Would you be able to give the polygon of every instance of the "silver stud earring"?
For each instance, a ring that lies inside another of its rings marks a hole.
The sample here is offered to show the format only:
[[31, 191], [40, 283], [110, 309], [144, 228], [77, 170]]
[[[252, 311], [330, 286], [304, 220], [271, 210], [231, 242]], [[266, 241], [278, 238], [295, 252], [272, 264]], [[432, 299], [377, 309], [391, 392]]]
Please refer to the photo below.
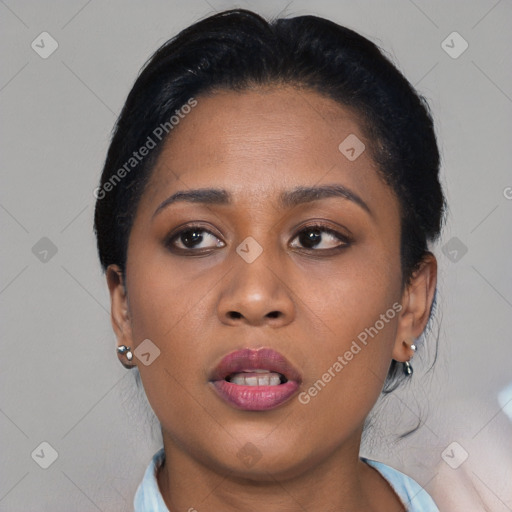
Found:
[[126, 345], [122, 345], [118, 347], [117, 348], [117, 352], [125, 355], [128, 361], [130, 361], [133, 359], [133, 355], [130, 348], [125, 346]]
[[[413, 372], [413, 370], [412, 366], [409, 361], [407, 361], [402, 364], [404, 364], [403, 369], [405, 375], [409, 377], [412, 376]], [[410, 347], [413, 352], [415, 352], [417, 348], [415, 344], [411, 344]]]

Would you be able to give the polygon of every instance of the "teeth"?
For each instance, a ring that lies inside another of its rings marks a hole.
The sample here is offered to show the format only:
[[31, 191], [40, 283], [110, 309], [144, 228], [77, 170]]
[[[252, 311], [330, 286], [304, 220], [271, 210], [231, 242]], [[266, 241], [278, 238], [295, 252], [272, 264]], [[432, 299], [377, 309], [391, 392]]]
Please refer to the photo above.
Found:
[[276, 386], [281, 384], [280, 374], [271, 372], [267, 370], [252, 370], [249, 372], [244, 372], [233, 374], [228, 380], [232, 383], [239, 385], [254, 386]]

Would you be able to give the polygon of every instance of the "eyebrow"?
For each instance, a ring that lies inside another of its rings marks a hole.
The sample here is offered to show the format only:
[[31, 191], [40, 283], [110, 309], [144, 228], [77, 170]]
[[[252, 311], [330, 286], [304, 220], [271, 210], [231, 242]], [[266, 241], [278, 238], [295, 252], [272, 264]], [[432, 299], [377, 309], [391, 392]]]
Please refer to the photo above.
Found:
[[[336, 184], [310, 187], [298, 187], [281, 193], [279, 199], [279, 205], [283, 208], [292, 208], [300, 204], [306, 203], [327, 198], [336, 197], [348, 200], [356, 204], [373, 217], [373, 213], [361, 197], [343, 185]], [[175, 193], [166, 199], [158, 206], [153, 215], [153, 219], [160, 212], [171, 204], [178, 202], [186, 202], [208, 204], [227, 205], [232, 204], [232, 197], [230, 193], [224, 189], [208, 188], [179, 191]]]

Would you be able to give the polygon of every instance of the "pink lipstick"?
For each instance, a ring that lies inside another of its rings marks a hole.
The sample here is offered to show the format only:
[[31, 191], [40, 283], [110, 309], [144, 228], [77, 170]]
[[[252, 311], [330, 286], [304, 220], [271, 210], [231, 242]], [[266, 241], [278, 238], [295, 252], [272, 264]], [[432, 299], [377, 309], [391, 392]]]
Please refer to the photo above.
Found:
[[218, 395], [227, 403], [236, 408], [248, 411], [261, 411], [273, 409], [285, 403], [296, 393], [302, 380], [301, 375], [280, 353], [268, 348], [263, 348], [258, 350], [248, 349], [239, 350], [226, 355], [212, 373], [210, 381]]

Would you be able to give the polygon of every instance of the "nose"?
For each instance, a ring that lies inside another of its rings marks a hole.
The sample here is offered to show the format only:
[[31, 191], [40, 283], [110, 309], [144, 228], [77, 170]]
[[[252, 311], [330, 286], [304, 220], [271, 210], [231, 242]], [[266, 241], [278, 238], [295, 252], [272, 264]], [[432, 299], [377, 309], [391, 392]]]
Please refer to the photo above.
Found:
[[277, 327], [286, 325], [294, 319], [295, 313], [295, 305], [293, 299], [293, 294], [277, 258], [272, 256], [269, 251], [264, 250], [255, 261], [248, 263], [234, 252], [233, 258], [235, 259], [232, 271], [228, 273], [218, 301], [218, 315], [221, 321], [228, 325], [237, 325], [244, 324], [256, 326], [267, 324]]

